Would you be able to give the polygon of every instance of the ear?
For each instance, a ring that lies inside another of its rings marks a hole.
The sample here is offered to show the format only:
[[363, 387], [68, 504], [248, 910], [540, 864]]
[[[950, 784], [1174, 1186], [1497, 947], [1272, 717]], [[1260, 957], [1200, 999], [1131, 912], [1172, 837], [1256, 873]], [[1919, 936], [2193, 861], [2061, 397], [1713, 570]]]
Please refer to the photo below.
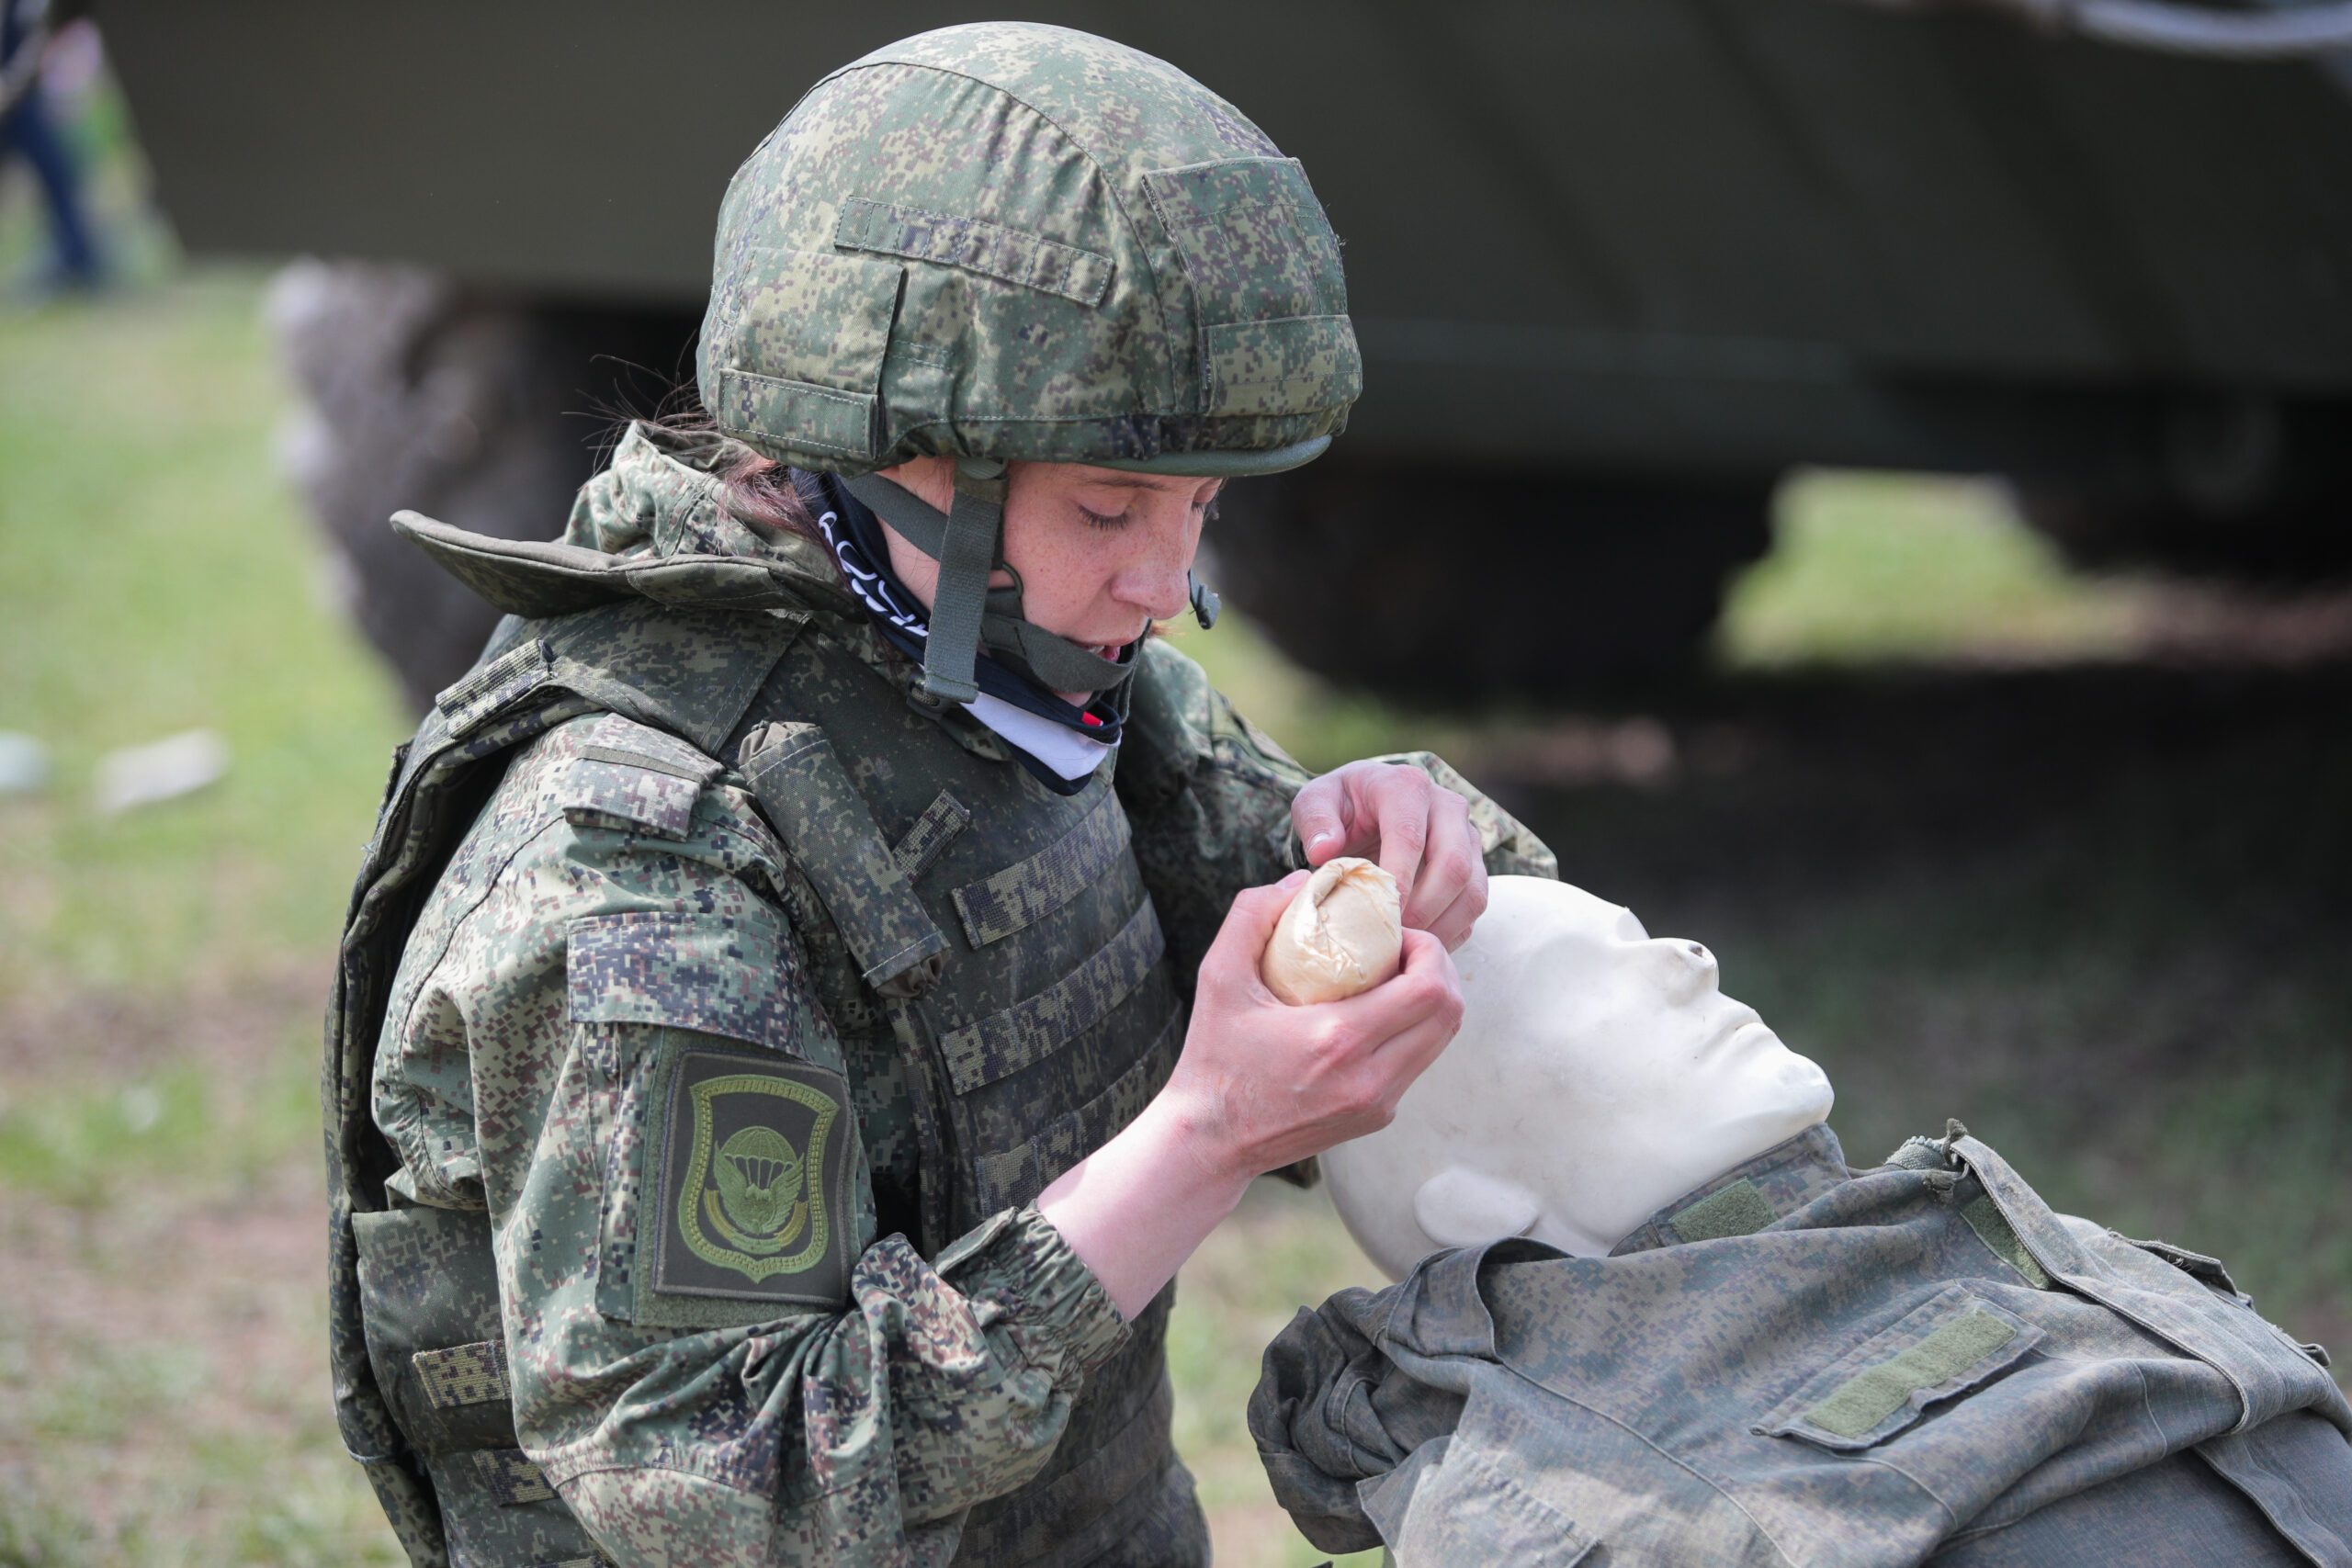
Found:
[[1540, 1213], [1534, 1196], [1518, 1185], [1484, 1173], [1455, 1168], [1443, 1170], [1424, 1182], [1414, 1196], [1414, 1213], [1420, 1229], [1433, 1242], [1443, 1247], [1472, 1246], [1523, 1234], [1532, 1226]]

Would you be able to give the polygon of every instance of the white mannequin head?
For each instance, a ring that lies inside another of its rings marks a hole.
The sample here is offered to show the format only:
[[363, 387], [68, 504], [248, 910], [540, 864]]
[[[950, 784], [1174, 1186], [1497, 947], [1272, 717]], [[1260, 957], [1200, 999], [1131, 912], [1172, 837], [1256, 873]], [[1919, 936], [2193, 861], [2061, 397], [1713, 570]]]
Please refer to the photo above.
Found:
[[1650, 938], [1630, 911], [1567, 885], [1524, 877], [1495, 877], [1487, 911], [1454, 957], [1466, 1010], [1457, 1036], [1405, 1095], [1390, 1127], [1329, 1150], [1321, 1158], [1340, 1218], [1372, 1261], [1395, 1279], [1432, 1250], [1524, 1234], [1576, 1255], [1600, 1256], [1674, 1199], [1827, 1117], [1833, 1091], [1818, 1066], [1789, 1051], [1750, 1009], [1720, 993], [1715, 959], [1695, 942]]

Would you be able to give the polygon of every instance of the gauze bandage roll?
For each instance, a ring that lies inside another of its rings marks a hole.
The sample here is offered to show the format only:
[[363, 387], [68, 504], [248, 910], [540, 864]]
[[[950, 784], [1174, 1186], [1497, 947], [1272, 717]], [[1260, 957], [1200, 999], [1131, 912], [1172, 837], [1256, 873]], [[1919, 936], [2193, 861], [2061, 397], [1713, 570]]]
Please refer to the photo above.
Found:
[[1284, 1003], [1300, 1005], [1342, 999], [1380, 984], [1397, 973], [1402, 956], [1401, 896], [1394, 877], [1370, 860], [1340, 856], [1319, 868], [1282, 913], [1261, 962], [1261, 978]]

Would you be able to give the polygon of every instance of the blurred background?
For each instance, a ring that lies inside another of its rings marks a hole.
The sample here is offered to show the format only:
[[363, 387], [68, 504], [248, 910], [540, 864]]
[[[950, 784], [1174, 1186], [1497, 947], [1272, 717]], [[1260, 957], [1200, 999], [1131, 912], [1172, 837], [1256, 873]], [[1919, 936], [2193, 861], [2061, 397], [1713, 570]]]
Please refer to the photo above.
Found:
[[[1829, 1069], [1856, 1163], [1959, 1115], [2065, 1209], [2222, 1256], [2269, 1316], [2352, 1350], [2352, 78], [2324, 6], [2243, 6], [2183, 36], [2134, 35], [2130, 0], [2083, 9], [2098, 39], [2028, 28], [1995, 0], [1938, 7], [1809, 0], [1224, 6], [1167, 11], [1070, 3], [1023, 7], [1162, 54], [1236, 100], [1308, 168], [1343, 240], [1369, 390], [1333, 456], [1295, 478], [1237, 488], [1210, 536], [1227, 619], [1175, 634], [1257, 721], [1312, 765], [1431, 745], [1538, 829], [1571, 878], [1718, 951], [1727, 986]], [[191, 7], [134, 2], [9, 15], [0, 78], [0, 1564], [393, 1562], [398, 1555], [327, 1410], [315, 1051], [334, 931], [391, 746], [479, 646], [490, 615], [402, 554], [381, 520], [397, 506], [512, 536], [549, 536], [627, 412], [652, 412], [687, 375], [718, 196], [733, 166], [817, 75], [896, 36], [985, 12], [945, 5], [618, 6]], [[1318, 1562], [1272, 1502], [1240, 1420], [1261, 1347], [1297, 1305], [1373, 1277], [1317, 1194], [1262, 1187], [1184, 1272], [1173, 1336], [1181, 1427], [1226, 1564]]]

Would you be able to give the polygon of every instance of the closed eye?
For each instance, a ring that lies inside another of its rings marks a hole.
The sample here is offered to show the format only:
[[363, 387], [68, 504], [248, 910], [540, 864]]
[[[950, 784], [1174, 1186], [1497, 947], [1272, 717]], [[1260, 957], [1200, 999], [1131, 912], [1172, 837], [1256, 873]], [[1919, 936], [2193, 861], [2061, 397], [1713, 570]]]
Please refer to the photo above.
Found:
[[1102, 514], [1081, 506], [1078, 508], [1087, 520], [1090, 526], [1106, 530], [1114, 530], [1125, 527], [1132, 521], [1133, 514], [1131, 510], [1112, 515]]

